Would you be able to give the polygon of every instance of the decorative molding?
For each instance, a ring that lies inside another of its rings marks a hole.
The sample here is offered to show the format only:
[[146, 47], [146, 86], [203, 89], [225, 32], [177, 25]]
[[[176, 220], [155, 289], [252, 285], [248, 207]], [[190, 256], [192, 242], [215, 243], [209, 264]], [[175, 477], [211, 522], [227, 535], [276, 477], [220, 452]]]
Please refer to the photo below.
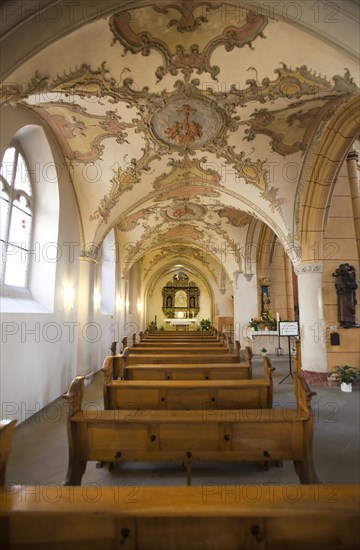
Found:
[[164, 220], [169, 222], [174, 221], [197, 221], [204, 217], [207, 212], [207, 208], [185, 200], [181, 202], [174, 202], [174, 204], [162, 210], [161, 214]]
[[[246, 135], [244, 139], [251, 142], [259, 133], [271, 137], [270, 145], [272, 150], [283, 156], [300, 152], [304, 153], [307, 149], [313, 138], [320, 124], [329, 120], [342, 102], [344, 98], [333, 95], [328, 95], [323, 98], [309, 99], [303, 100], [281, 109], [270, 111], [266, 108], [257, 109], [250, 115], [250, 119], [241, 123], [250, 127], [244, 131]], [[286, 141], [291, 135], [291, 143]], [[288, 131], [291, 126], [292, 130], [291, 133]]]
[[98, 258], [97, 260], [96, 256], [98, 252], [98, 249], [90, 251], [82, 251], [79, 257], [79, 260], [85, 262], [91, 263], [96, 265], [98, 262]]
[[323, 273], [323, 263], [314, 263], [310, 264], [300, 263], [302, 264], [295, 265], [294, 268], [296, 272], [298, 275], [308, 273]]
[[[46, 120], [46, 121], [53, 130], [58, 138], [64, 155], [68, 160], [85, 163], [91, 163], [99, 159], [103, 153], [104, 147], [101, 142], [106, 139], [111, 138], [115, 138], [118, 144], [128, 143], [127, 139], [128, 135], [125, 131], [128, 128], [135, 128], [137, 124], [123, 122], [119, 116], [113, 111], [107, 110], [105, 116], [91, 114], [87, 113], [85, 108], [75, 104], [68, 104], [59, 102], [51, 103], [34, 106], [33, 110]], [[79, 132], [84, 139], [82, 141], [88, 149], [82, 150], [73, 149], [77, 142], [75, 132]], [[87, 143], [87, 132], [91, 125], [91, 134], [95, 133], [93, 129], [97, 127], [97, 135]], [[60, 108], [64, 114], [59, 114]]]
[[355, 160], [357, 164], [358, 162], [359, 164], [359, 152], [356, 150], [351, 150], [348, 154], [346, 158], [347, 161], [350, 161]]
[[139, 160], [133, 159], [123, 168], [118, 167], [114, 174], [114, 177], [110, 180], [112, 184], [107, 194], [101, 199], [99, 207], [97, 208], [89, 218], [90, 221], [96, 221], [108, 223], [109, 216], [111, 211], [117, 203], [119, 199], [124, 193], [132, 190], [135, 184], [139, 183], [143, 172], [148, 172], [150, 169], [149, 164], [161, 156], [147, 148], [145, 149], [143, 149], [143, 155]]
[[250, 223], [253, 219], [253, 216], [237, 208], [229, 206], [224, 207], [219, 209], [218, 208], [217, 213], [220, 217], [224, 217], [228, 219], [228, 223], [233, 226], [239, 228], [244, 227]]
[[[259, 13], [255, 13], [245, 9], [239, 13], [237, 25], [228, 26], [225, 17], [216, 37], [211, 22], [211, 13], [223, 7], [223, 2], [216, 0], [172, 0], [168, 2], [155, 3], [153, 7], [141, 8], [133, 12], [124, 10], [112, 16], [110, 20], [110, 29], [113, 35], [113, 44], [118, 42], [124, 47], [124, 51], [149, 56], [153, 49], [162, 55], [163, 63], [156, 70], [155, 74], [159, 82], [168, 73], [175, 76], [180, 72], [184, 75], [185, 80], [189, 80], [195, 70], [199, 75], [207, 71], [215, 81], [220, 71], [220, 67], [211, 65], [211, 56], [216, 49], [221, 46], [227, 51], [247, 45], [253, 50], [253, 43], [258, 36], [265, 38], [263, 32], [268, 23], [267, 18]], [[172, 28], [171, 37], [178, 32], [178, 39], [174, 48], [165, 41], [164, 34], [159, 38], [147, 30], [151, 27], [151, 20], [159, 17], [159, 13], [163, 14], [162, 28]], [[192, 33], [196, 30], [197, 34], [191, 42], [184, 40], [184, 33]], [[179, 11], [180, 19], [169, 19], [174, 10]], [[201, 39], [203, 46], [193, 42], [196, 38]], [[141, 28], [141, 20], [147, 22], [146, 27]], [[202, 8], [202, 15], [194, 15], [199, 12], [199, 8]]]
[[238, 289], [238, 280], [240, 275], [244, 273], [243, 272], [238, 270], [234, 271], [233, 273], [235, 284], [235, 288]]

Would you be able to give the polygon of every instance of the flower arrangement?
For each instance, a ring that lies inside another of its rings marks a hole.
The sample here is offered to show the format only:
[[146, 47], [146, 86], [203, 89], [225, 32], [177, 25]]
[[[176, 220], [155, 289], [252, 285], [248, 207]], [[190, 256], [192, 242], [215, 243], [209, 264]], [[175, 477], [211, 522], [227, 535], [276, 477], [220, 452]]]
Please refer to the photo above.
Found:
[[251, 318], [249, 325], [252, 328], [257, 331], [258, 329], [259, 331], [259, 326], [264, 323], [264, 320], [261, 316], [260, 318], [254, 317], [255, 318]]
[[277, 321], [275, 316], [272, 310], [270, 309], [265, 313], [264, 314], [264, 321], [265, 327], [269, 329], [270, 330], [277, 330]]
[[252, 328], [257, 331], [260, 329], [264, 328], [267, 330], [277, 330], [277, 321], [272, 310], [269, 310], [262, 315], [264, 316], [259, 317], [255, 317], [251, 318], [249, 325]]
[[163, 312], [166, 318], [173, 318], [174, 314], [174, 309], [172, 308], [163, 308]]

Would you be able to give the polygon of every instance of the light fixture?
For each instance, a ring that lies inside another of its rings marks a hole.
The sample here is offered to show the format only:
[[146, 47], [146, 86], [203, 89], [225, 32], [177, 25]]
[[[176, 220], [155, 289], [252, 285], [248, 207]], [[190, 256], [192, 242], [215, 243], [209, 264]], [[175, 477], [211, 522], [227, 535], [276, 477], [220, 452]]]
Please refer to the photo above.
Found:
[[73, 287], [69, 285], [65, 285], [64, 288], [64, 303], [65, 307], [69, 308], [73, 308], [74, 306], [74, 289]]
[[101, 296], [100, 292], [96, 290], [95, 292], [94, 290], [93, 300], [94, 308], [96, 309], [100, 309], [101, 303]]

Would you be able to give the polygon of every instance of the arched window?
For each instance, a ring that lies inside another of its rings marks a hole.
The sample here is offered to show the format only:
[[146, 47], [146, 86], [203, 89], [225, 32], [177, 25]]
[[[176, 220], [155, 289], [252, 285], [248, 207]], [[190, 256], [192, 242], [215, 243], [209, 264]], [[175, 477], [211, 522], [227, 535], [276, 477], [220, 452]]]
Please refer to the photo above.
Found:
[[[37, 124], [20, 125], [8, 140], [7, 147], [1, 150], [0, 159], [0, 177], [2, 186], [1, 201], [1, 235], [0, 296], [0, 312], [53, 312], [56, 294], [56, 275], [66, 258], [64, 250], [68, 250], [59, 241], [60, 200], [58, 175], [62, 175], [62, 162], [55, 162], [49, 140], [44, 130]], [[3, 127], [15, 130], [10, 113], [5, 109], [2, 118]], [[66, 197], [66, 186], [62, 187]], [[63, 237], [66, 243], [70, 240]], [[70, 211], [67, 204], [65, 210]]]
[[24, 155], [17, 142], [6, 149], [1, 165], [0, 174], [2, 186], [1, 197], [1, 270], [0, 276], [2, 284], [17, 287], [26, 288], [28, 283], [28, 266], [29, 262], [28, 253], [31, 241], [32, 218], [33, 212], [33, 199], [32, 188], [27, 165]]

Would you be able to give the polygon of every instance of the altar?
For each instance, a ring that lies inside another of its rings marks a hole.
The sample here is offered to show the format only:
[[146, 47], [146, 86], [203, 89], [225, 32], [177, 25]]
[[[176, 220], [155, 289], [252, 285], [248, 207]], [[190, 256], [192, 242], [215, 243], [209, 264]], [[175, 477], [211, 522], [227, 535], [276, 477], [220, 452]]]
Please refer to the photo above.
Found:
[[[245, 345], [251, 345], [254, 355], [258, 355], [261, 354], [261, 349], [266, 348], [268, 354], [276, 354], [279, 346], [279, 339], [280, 341], [280, 345], [283, 349], [283, 354], [288, 356], [288, 345], [287, 338], [281, 337], [279, 338], [278, 331], [270, 330], [259, 330], [257, 331], [247, 327], [245, 332], [244, 330], [244, 340], [248, 343]], [[295, 338], [291, 337], [291, 346], [295, 348]]]
[[259, 330], [257, 331], [247, 327], [244, 337], [245, 341], [251, 346], [254, 354], [257, 355], [261, 354], [261, 348], [265, 347], [268, 353], [272, 354], [276, 353], [276, 349], [278, 346], [278, 332], [271, 330]]
[[175, 330], [195, 330], [198, 322], [197, 318], [167, 318], [163, 320], [165, 326], [165, 330], [173, 330], [175, 327]]

